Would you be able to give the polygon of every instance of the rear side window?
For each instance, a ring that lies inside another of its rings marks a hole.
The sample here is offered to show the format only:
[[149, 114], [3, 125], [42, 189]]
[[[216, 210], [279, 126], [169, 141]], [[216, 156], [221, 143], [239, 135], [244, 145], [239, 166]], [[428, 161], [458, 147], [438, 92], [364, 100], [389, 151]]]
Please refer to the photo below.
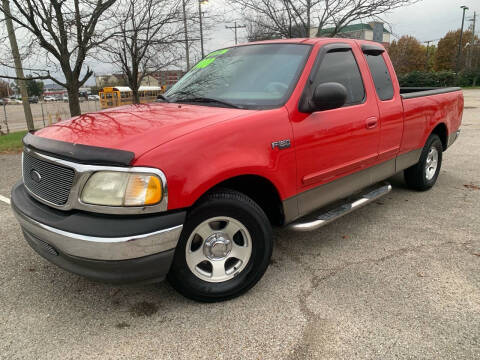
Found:
[[344, 85], [347, 90], [347, 100], [345, 105], [352, 105], [361, 103], [365, 97], [365, 92], [363, 83], [359, 69], [354, 56], [351, 50], [348, 51], [332, 52], [326, 54], [319, 68], [314, 81], [315, 87], [316, 85], [328, 82], [336, 82]]
[[375, 85], [376, 91], [381, 101], [382, 100], [388, 100], [392, 99], [394, 94], [392, 81], [385, 62], [383, 56], [379, 55], [375, 55], [365, 54], [368, 65]]

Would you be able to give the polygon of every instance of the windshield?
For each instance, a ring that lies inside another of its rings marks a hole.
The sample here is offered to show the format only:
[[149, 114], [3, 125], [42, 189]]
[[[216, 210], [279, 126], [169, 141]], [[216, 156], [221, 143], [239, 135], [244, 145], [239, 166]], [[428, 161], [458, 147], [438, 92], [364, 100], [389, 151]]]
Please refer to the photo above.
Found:
[[296, 83], [310, 51], [311, 45], [293, 44], [263, 44], [236, 47], [218, 50], [208, 55], [198, 63], [173, 86], [165, 95], [171, 101], [175, 102], [192, 100], [222, 106], [229, 104], [236, 107], [245, 108], [271, 108], [283, 105], [290, 95]]

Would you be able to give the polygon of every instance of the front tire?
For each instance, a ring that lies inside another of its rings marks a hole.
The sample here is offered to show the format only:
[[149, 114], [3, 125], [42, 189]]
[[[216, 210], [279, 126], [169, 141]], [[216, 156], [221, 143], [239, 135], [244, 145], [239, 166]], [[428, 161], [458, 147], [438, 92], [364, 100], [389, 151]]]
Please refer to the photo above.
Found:
[[407, 186], [415, 190], [422, 191], [428, 190], [435, 184], [439, 174], [442, 162], [443, 145], [437, 134], [432, 134], [427, 140], [420, 157], [419, 162], [404, 171], [404, 175]]
[[172, 266], [168, 276], [169, 281], [175, 289], [188, 298], [199, 301], [212, 302], [230, 299], [240, 295], [255, 285], [263, 275], [269, 264], [273, 246], [271, 226], [265, 213], [253, 200], [241, 193], [229, 190], [223, 190], [208, 195], [189, 213], [176, 249]]

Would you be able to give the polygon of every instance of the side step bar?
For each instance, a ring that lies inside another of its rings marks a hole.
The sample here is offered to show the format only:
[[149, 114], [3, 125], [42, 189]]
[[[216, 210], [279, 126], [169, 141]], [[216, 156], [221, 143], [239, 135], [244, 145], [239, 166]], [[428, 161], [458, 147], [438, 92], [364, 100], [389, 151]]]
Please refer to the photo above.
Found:
[[289, 227], [291, 230], [298, 231], [312, 231], [324, 226], [337, 219], [369, 203], [374, 201], [390, 192], [393, 187], [389, 184], [384, 183], [384, 185], [367, 193], [362, 195], [352, 202], [345, 203], [336, 208], [324, 213], [315, 212], [300, 219], [292, 223]]

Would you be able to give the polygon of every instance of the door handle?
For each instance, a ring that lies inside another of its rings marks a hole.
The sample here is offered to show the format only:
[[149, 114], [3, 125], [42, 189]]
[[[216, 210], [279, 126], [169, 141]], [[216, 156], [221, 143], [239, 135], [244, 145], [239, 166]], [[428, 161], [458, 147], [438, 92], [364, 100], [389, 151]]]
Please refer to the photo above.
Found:
[[376, 128], [378, 123], [378, 119], [375, 117], [371, 117], [366, 120], [366, 128], [368, 129], [372, 129]]

